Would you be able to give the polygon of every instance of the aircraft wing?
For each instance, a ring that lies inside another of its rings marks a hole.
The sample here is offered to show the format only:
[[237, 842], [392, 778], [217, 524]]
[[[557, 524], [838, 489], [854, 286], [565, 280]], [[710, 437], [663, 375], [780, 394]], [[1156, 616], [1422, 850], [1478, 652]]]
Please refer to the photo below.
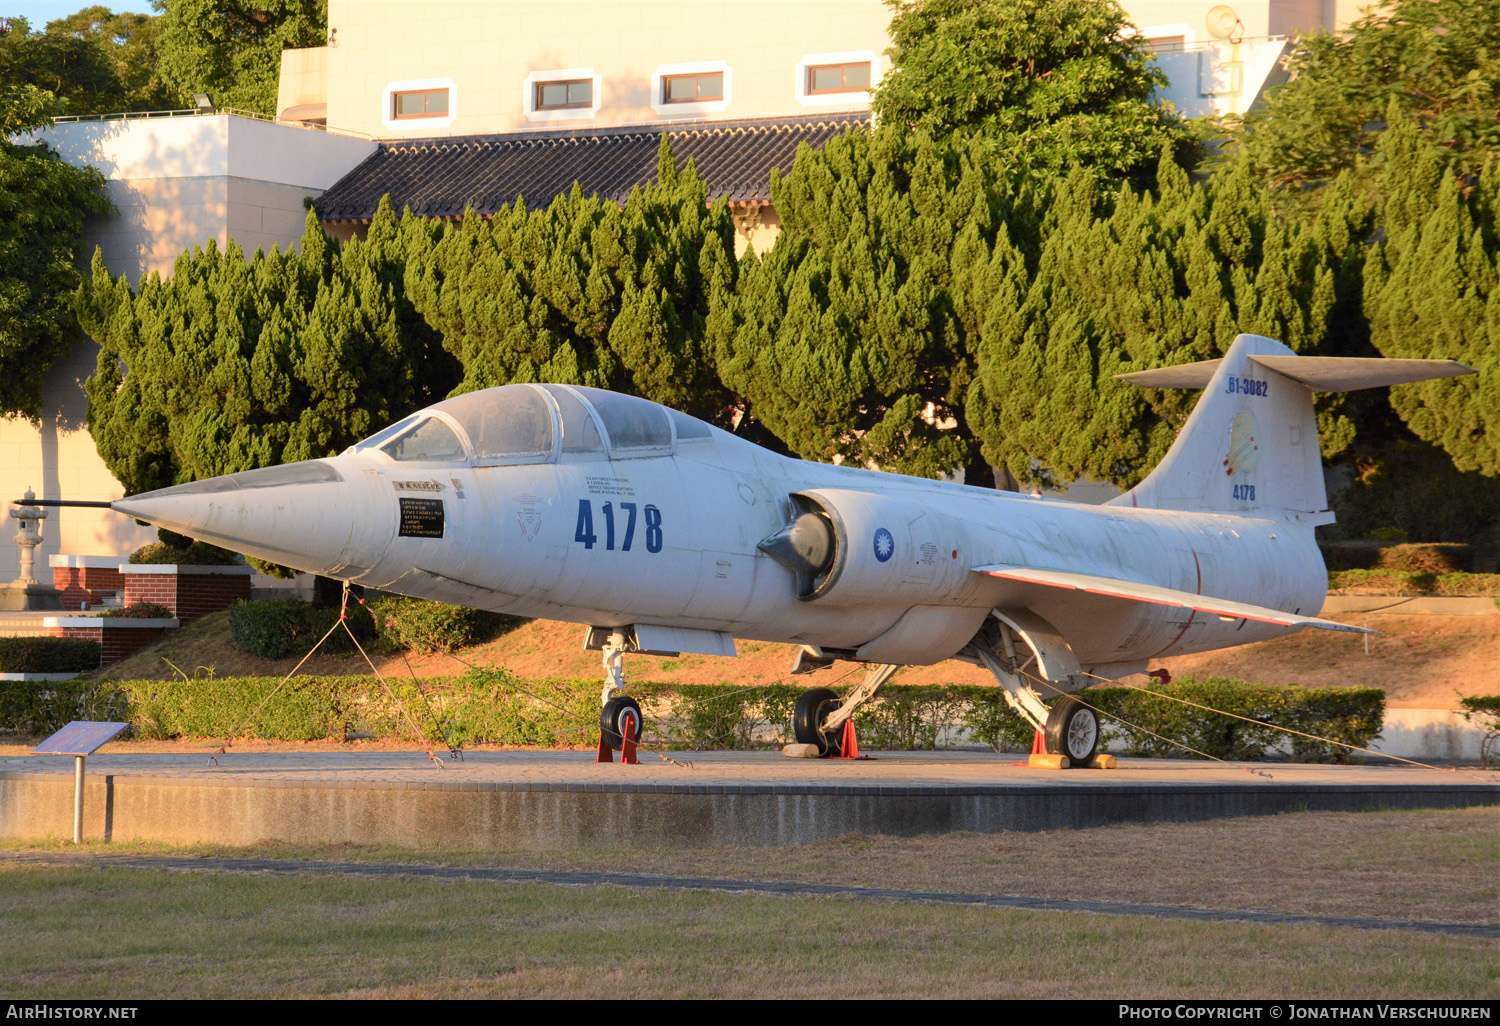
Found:
[[976, 566], [973, 571], [994, 577], [1140, 602], [1184, 608], [1216, 615], [1224, 619], [1245, 619], [1285, 626], [1307, 626], [1354, 633], [1380, 633], [1372, 630], [1264, 607], [1119, 579], [1060, 571], [998, 565]]

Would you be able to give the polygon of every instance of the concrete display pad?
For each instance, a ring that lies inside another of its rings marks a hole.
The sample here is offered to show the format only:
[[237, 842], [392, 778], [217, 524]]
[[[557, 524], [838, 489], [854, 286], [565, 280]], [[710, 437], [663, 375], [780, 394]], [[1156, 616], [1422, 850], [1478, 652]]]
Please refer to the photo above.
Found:
[[[84, 812], [85, 838], [246, 844], [264, 840], [474, 848], [556, 848], [619, 843], [789, 845], [852, 833], [908, 835], [957, 831], [1039, 830], [1146, 821], [1187, 821], [1304, 810], [1352, 810], [1500, 805], [1500, 782], [1474, 769], [1444, 772], [1406, 767], [1215, 763], [1125, 759], [1116, 770], [1045, 771], [1016, 766], [1017, 756], [973, 752], [881, 753], [866, 761], [793, 760], [776, 753], [669, 753], [682, 767], [644, 751], [641, 766], [596, 765], [585, 752], [475, 752], [440, 769], [420, 752], [223, 754], [213, 766], [206, 755], [99, 754], [91, 758]], [[0, 836], [68, 835], [72, 824], [72, 774], [46, 759], [8, 758], [0, 766]]]

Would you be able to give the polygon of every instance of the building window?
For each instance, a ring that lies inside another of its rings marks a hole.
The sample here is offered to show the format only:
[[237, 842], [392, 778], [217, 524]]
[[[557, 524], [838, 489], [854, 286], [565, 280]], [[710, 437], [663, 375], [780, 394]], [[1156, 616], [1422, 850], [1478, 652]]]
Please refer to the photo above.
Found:
[[807, 66], [806, 95], [812, 96], [838, 93], [861, 92], [869, 89], [871, 84], [871, 72], [869, 60], [853, 63]]
[[1185, 50], [1186, 40], [1185, 35], [1172, 35], [1170, 36], [1161, 36], [1148, 38], [1147, 41], [1154, 53], [1179, 52]]
[[521, 83], [520, 106], [525, 119], [534, 122], [558, 122], [587, 120], [597, 116], [601, 106], [603, 93], [603, 79], [593, 68], [585, 67], [567, 68], [538, 68], [528, 73]]
[[422, 90], [400, 91], [392, 93], [392, 119], [425, 118], [440, 118], [449, 116], [449, 90], [444, 88]]
[[731, 105], [733, 97], [733, 71], [726, 61], [699, 61], [699, 62], [658, 65], [651, 74], [651, 107], [659, 116], [671, 118], [726, 112]]
[[881, 69], [879, 58], [874, 50], [806, 54], [796, 63], [792, 84], [796, 102], [805, 107], [840, 107], [844, 108], [869, 107], [871, 89], [879, 84]]
[[566, 81], [547, 81], [533, 83], [533, 111], [591, 108], [593, 101], [593, 79], [577, 79]]
[[662, 102], [666, 104], [720, 101], [724, 100], [724, 74], [719, 71], [696, 74], [663, 76]]
[[453, 78], [431, 78], [391, 81], [386, 83], [380, 94], [380, 118], [386, 130], [396, 133], [437, 134], [452, 126], [459, 112], [461, 98]]

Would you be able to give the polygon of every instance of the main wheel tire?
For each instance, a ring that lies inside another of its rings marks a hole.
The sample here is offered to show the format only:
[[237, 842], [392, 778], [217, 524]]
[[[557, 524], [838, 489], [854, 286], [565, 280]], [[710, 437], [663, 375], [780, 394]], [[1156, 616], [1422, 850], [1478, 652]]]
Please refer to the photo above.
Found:
[[642, 731], [642, 718], [640, 708], [636, 700], [630, 697], [617, 697], [609, 700], [603, 707], [600, 718], [600, 728], [602, 736], [612, 750], [621, 750], [624, 734], [623, 715], [626, 710], [630, 710], [634, 720], [633, 741], [639, 743]]
[[1094, 710], [1070, 696], [1064, 696], [1054, 704], [1049, 712], [1045, 733], [1046, 746], [1048, 753], [1066, 755], [1072, 764], [1077, 765], [1088, 763], [1096, 753], [1100, 736], [1098, 717]]
[[819, 727], [824, 717], [841, 703], [836, 693], [827, 687], [807, 690], [799, 697], [795, 706], [793, 720], [794, 736], [799, 743], [817, 745], [822, 757], [835, 757], [841, 754], [842, 731], [822, 732]]

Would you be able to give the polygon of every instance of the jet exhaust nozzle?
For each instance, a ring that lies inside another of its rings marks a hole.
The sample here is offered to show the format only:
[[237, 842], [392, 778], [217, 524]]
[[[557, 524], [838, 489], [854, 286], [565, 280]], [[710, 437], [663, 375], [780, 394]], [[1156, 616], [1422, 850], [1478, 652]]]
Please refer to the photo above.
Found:
[[760, 542], [758, 548], [801, 577], [814, 578], [828, 571], [832, 565], [836, 549], [836, 539], [833, 527], [827, 516], [820, 513], [803, 513], [789, 524]]

